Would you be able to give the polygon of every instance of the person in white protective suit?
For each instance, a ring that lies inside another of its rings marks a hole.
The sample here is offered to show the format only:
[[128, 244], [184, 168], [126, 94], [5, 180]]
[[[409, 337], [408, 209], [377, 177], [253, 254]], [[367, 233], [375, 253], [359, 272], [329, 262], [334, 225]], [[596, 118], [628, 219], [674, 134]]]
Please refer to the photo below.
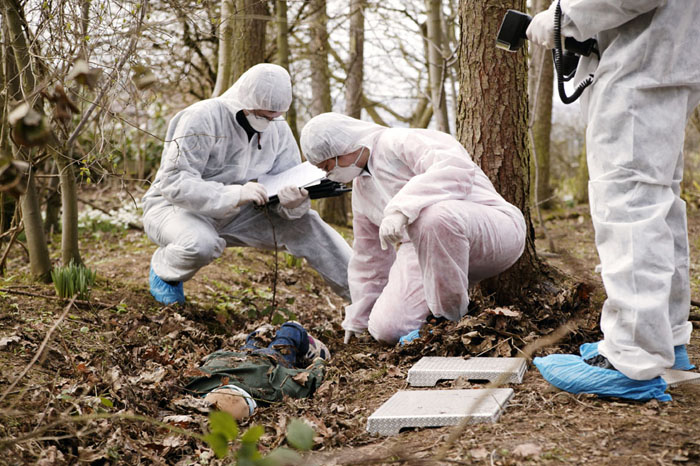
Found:
[[273, 250], [276, 241], [280, 249], [307, 260], [320, 274], [336, 293], [348, 300], [347, 266], [351, 252], [349, 244], [312, 209], [307, 191], [290, 185], [279, 192], [279, 201], [268, 213], [254, 207], [266, 203], [268, 198], [265, 188], [254, 180], [265, 174], [275, 174], [301, 163], [300, 153], [289, 125], [280, 116], [289, 108], [292, 97], [290, 76], [284, 68], [271, 64], [259, 64], [250, 68], [222, 96], [198, 102], [179, 112], [169, 124], [160, 167], [153, 183], [143, 199], [143, 224], [148, 237], [159, 246], [152, 256], [150, 278], [151, 291], [157, 301], [166, 304], [185, 301], [182, 282], [189, 280], [201, 268], [221, 256], [226, 246], [247, 246]]
[[325, 113], [313, 118], [304, 126], [301, 136], [302, 151], [309, 161], [327, 172], [328, 179], [341, 182], [353, 182], [352, 204], [354, 240], [348, 274], [352, 304], [346, 307], [343, 325], [347, 342], [351, 336], [367, 330], [377, 340], [393, 344], [401, 337], [420, 328], [431, 315], [457, 321], [466, 314], [469, 302], [468, 285], [507, 270], [520, 256], [524, 248], [526, 229], [522, 213], [498, 194], [485, 174], [471, 159], [467, 151], [450, 134], [426, 129], [389, 128], [336, 113]]
[[[680, 198], [680, 183], [682, 179], [684, 130], [688, 117], [700, 101], [700, 2], [692, 0], [561, 0], [561, 34], [578, 40], [597, 39], [600, 56], [581, 57], [576, 76], [578, 82], [593, 72], [594, 82], [582, 95], [581, 107], [588, 124], [586, 134], [591, 214], [607, 297], [601, 315], [602, 341], [581, 347], [582, 359], [595, 370], [583, 367], [577, 359], [539, 358], [536, 363], [546, 378], [568, 391], [641, 399], [670, 399], [660, 376], [668, 368], [691, 370], [685, 344], [689, 343], [692, 327], [688, 320], [690, 301], [688, 236], [684, 201]], [[526, 32], [534, 43], [553, 48], [555, 2], [548, 10], [535, 16]]]

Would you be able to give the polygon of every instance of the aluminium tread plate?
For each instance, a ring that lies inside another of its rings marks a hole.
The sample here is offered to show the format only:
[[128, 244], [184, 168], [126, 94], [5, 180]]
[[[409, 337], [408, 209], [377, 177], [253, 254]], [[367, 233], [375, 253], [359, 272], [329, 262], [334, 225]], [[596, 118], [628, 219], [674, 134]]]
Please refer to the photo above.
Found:
[[491, 381], [500, 380], [504, 383], [510, 383], [517, 384], [521, 383], [527, 367], [525, 358], [477, 357], [465, 359], [460, 357], [424, 357], [408, 370], [407, 382], [412, 386], [433, 386], [440, 380], [452, 380], [461, 376], [471, 380], [486, 380]]
[[676, 370], [671, 369], [667, 369], [665, 373], [661, 376], [666, 382], [669, 387], [672, 387], [685, 384], [695, 384], [700, 383], [700, 373], [688, 371]]
[[514, 393], [513, 389], [508, 388], [492, 389], [436, 390], [401, 390], [396, 393], [373, 413], [367, 420], [367, 432], [385, 435], [396, 435], [402, 428], [421, 427], [438, 427], [456, 425], [466, 418], [472, 423], [493, 422], [497, 421]]

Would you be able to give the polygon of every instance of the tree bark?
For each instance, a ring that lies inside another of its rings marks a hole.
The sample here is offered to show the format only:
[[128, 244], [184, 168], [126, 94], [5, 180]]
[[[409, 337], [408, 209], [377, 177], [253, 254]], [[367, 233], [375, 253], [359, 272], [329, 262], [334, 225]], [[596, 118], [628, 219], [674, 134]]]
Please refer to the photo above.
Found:
[[579, 155], [578, 160], [579, 161], [576, 177], [576, 189], [574, 195], [574, 201], [578, 204], [587, 204], [589, 199], [588, 196], [588, 185], [589, 177], [586, 152], [586, 145], [584, 144]]
[[[551, 51], [539, 46], [532, 46], [528, 83], [530, 99], [532, 103], [532, 110], [531, 121], [534, 151], [537, 159], [537, 164], [532, 166], [530, 172], [532, 176], [532, 195], [542, 207], [550, 207], [552, 192], [550, 180], [550, 146], [552, 122], [552, 103], [554, 74], [551, 55]], [[533, 10], [533, 15], [549, 7], [549, 0], [535, 0]]]
[[[310, 109], [312, 116], [331, 111], [332, 107], [330, 91], [330, 77], [328, 57], [329, 50], [327, 26], [328, 20], [326, 9], [326, 0], [311, 0], [310, 5], [312, 10], [311, 17], [311, 60], [312, 76], [312, 98]], [[339, 225], [347, 225], [348, 219], [345, 195], [319, 200], [318, 205], [319, 214], [327, 222]]]
[[256, 64], [264, 62], [265, 52], [265, 31], [268, 14], [266, 2], [258, 0], [234, 0], [233, 40], [235, 44], [233, 56], [233, 75], [231, 83], [235, 82], [246, 70]]
[[47, 237], [47, 241], [51, 241], [52, 234], [57, 232], [60, 220], [61, 204], [61, 199], [59, 189], [60, 179], [57, 172], [55, 161], [51, 164], [50, 173], [53, 175], [48, 183], [46, 200], [44, 224], [44, 230]]
[[[290, 71], [289, 62], [289, 44], [288, 37], [289, 31], [287, 14], [288, 10], [286, 0], [276, 0], [277, 44], [277, 63], [288, 71]], [[299, 141], [299, 135], [298, 131], [296, 106], [293, 98], [289, 109], [286, 113], [286, 119], [297, 142]]]
[[72, 263], [79, 265], [83, 264], [80, 254], [79, 239], [78, 216], [78, 196], [75, 175], [72, 164], [68, 163], [73, 157], [55, 152], [54, 157], [59, 172], [61, 191], [62, 218], [61, 244], [62, 262], [64, 266]]
[[[33, 175], [29, 175], [26, 191], [20, 198], [20, 203], [25, 234], [27, 239], [27, 248], [29, 252], [31, 274], [38, 281], [50, 282], [51, 263], [42, 223], [39, 197], [37, 193]], [[6, 77], [9, 85], [8, 92], [18, 100], [22, 99], [33, 91], [35, 79], [31, 68], [27, 45], [22, 27], [18, 4], [11, 0], [2, 0], [2, 8], [7, 42], [11, 48], [14, 59], [14, 71], [18, 75]], [[17, 148], [13, 148], [13, 156], [19, 156], [22, 152]], [[31, 162], [31, 157], [27, 155], [26, 160]]]
[[221, 0], [218, 45], [218, 52], [217, 73], [215, 86], [211, 97], [217, 97], [224, 93], [233, 83], [234, 69], [234, 39], [233, 30], [235, 10], [234, 0]]
[[507, 271], [494, 278], [481, 283], [485, 294], [493, 294], [497, 302], [512, 302], [517, 300], [523, 289], [539, 278], [541, 267], [534, 246], [534, 233], [528, 203], [529, 181], [528, 170], [530, 154], [528, 132], [527, 67], [525, 52], [508, 53], [496, 48], [494, 43], [501, 20], [507, 8], [523, 11], [525, 7], [525, 0], [512, 0], [496, 6], [487, 0], [462, 0], [460, 4], [461, 51], [460, 58], [460, 92], [457, 134], [460, 141], [490, 179], [499, 193], [523, 212], [526, 221], [527, 235], [525, 250], [518, 262]]
[[362, 105], [363, 85], [364, 47], [364, 16], [365, 0], [351, 0], [350, 5], [349, 59], [347, 67], [347, 76], [345, 84], [346, 88], [346, 108], [345, 112], [347, 115], [357, 119], [361, 118]]
[[329, 50], [327, 26], [328, 18], [326, 11], [326, 0], [310, 0], [311, 16], [311, 35], [310, 48], [311, 52], [310, 61], [312, 71], [311, 76], [312, 94], [310, 106], [310, 111], [312, 116], [331, 111], [332, 107], [330, 91], [330, 78], [328, 54]]
[[448, 113], [446, 103], [445, 88], [444, 84], [447, 72], [443, 47], [443, 39], [444, 35], [442, 30], [441, 11], [442, 4], [441, 0], [426, 0], [427, 14], [428, 15], [427, 24], [428, 53], [427, 57], [429, 65], [431, 96], [436, 125], [438, 130], [448, 133], [450, 133]]
[[[14, 57], [8, 45], [8, 33], [5, 25], [0, 20], [0, 31], [2, 34], [2, 44], [0, 44], [0, 53], [1, 57], [0, 66], [0, 83], [8, 92], [0, 93], [0, 121], [6, 121], [6, 116], [9, 112], [10, 96], [9, 94], [10, 84], [8, 80], [8, 75], [18, 80]], [[15, 198], [5, 193], [0, 193], [0, 233], [5, 233], [10, 227], [15, 211], [16, 202]], [[11, 160], [12, 149], [9, 136], [9, 125], [4, 124], [0, 126], [0, 163], [4, 164]]]

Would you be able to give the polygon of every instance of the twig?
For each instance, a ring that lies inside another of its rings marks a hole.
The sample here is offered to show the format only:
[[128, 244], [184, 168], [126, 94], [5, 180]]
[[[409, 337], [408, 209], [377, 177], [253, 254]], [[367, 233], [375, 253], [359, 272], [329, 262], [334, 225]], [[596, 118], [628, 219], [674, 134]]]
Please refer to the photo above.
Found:
[[539, 75], [537, 80], [537, 84], [535, 89], [534, 102], [532, 111], [530, 124], [528, 126], [528, 132], [531, 142], [533, 154], [533, 160], [535, 167], [535, 174], [534, 201], [538, 219], [544, 235], [548, 242], [549, 248], [551, 252], [556, 252], [553, 240], [549, 234], [542, 216], [540, 203], [538, 199], [539, 193], [539, 169], [536, 146], [532, 127], [534, 123], [534, 118], [538, 104], [539, 90], [541, 82], [542, 71], [545, 64], [545, 59], [546, 53], [541, 53], [542, 57], [539, 68]]
[[48, 332], [37, 351], [34, 357], [22, 372], [4, 392], [0, 398], [0, 404], [17, 384], [27, 373], [36, 362], [38, 360], [49, 341], [51, 336], [58, 326], [63, 320], [68, 313], [70, 309], [74, 304], [77, 295], [74, 295], [73, 297], [65, 308], [63, 312]]
[[0, 260], [0, 273], [4, 274], [6, 261], [10, 251], [16, 239], [21, 231], [23, 231], [23, 227], [17, 226], [11, 230], [11, 236], [9, 240], [8, 244]]
[[263, 211], [270, 224], [272, 232], [273, 237], [274, 249], [274, 273], [272, 287], [272, 310], [269, 315], [270, 320], [274, 316], [276, 309], [276, 292], [278, 277], [278, 246], [276, 238], [276, 234], [273, 222], [269, 214], [269, 209], [266, 205], [264, 208], [263, 206]]
[[[105, 209], [88, 200], [80, 198], [78, 198], [78, 201], [87, 205], [110, 216], [111, 216], [111, 213]], [[143, 231], [143, 227], [140, 225], [130, 222], [128, 222], [128, 226], [133, 229], [135, 229]]]
[[[57, 296], [43, 295], [41, 294], [24, 291], [7, 288], [0, 288], [0, 292], [36, 297], [57, 301], [61, 301], [65, 302], [69, 300], [69, 298], [64, 298]], [[73, 303], [77, 305], [92, 306], [98, 307], [102, 309], [110, 309], [116, 307], [116, 304], [112, 304], [102, 303], [94, 301], [90, 301], [74, 299], [70, 299], [71, 303]]]
[[204, 435], [185, 429], [180, 428], [164, 422], [151, 418], [145, 416], [128, 413], [97, 413], [97, 414], [74, 416], [69, 416], [68, 419], [60, 419], [23, 436], [15, 438], [6, 438], [0, 439], [0, 449], [11, 444], [16, 444], [37, 439], [39, 435], [55, 427], [68, 422], [72, 422], [76, 423], [104, 419], [115, 419], [146, 422], [175, 433], [188, 436], [205, 442]]

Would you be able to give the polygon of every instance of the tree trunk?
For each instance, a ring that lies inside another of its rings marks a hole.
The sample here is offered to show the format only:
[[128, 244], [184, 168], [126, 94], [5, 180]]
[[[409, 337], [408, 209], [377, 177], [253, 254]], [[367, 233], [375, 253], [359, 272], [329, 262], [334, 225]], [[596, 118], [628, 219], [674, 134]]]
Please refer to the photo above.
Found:
[[579, 161], [576, 178], [576, 189], [574, 195], [574, 201], [578, 204], [588, 204], [588, 185], [589, 177], [586, 152], [586, 145], [584, 144], [579, 155], [578, 160]]
[[[310, 109], [312, 116], [331, 111], [332, 107], [330, 89], [328, 54], [329, 50], [327, 26], [328, 20], [326, 9], [326, 0], [311, 0], [310, 6], [312, 10], [311, 18], [311, 47], [312, 53], [310, 58], [312, 73], [312, 98]], [[321, 199], [318, 203], [319, 214], [325, 221], [333, 224], [346, 225], [348, 221], [346, 201], [345, 196]]]
[[62, 154], [56, 153], [54, 157], [59, 172], [61, 189], [62, 220], [61, 245], [62, 261], [63, 265], [69, 265], [71, 262], [77, 265], [82, 264], [79, 246], [78, 211], [78, 196], [74, 170], [72, 164], [67, 162], [73, 158]]
[[[290, 70], [289, 65], [289, 52], [287, 6], [286, 0], [276, 0], [277, 44], [277, 63], [288, 71]], [[298, 130], [296, 109], [294, 100], [293, 98], [289, 109], [286, 113], [286, 119], [291, 129], [296, 141], [299, 141], [299, 135]]]
[[351, 0], [350, 7], [349, 60], [347, 66], [347, 76], [345, 84], [346, 88], [346, 109], [345, 113], [349, 116], [360, 119], [361, 117], [363, 88], [364, 45], [364, 14], [365, 0]]
[[20, 203], [25, 234], [27, 239], [27, 248], [29, 252], [30, 262], [30, 270], [33, 277], [39, 281], [47, 282], [51, 282], [51, 263], [42, 225], [40, 202], [36, 187], [33, 172], [28, 178], [26, 193], [20, 197]]
[[[551, 207], [551, 201], [552, 191], [550, 183], [550, 145], [552, 122], [552, 110], [553, 80], [554, 76], [551, 51], [539, 46], [532, 46], [529, 74], [529, 94], [532, 105], [531, 121], [534, 151], [537, 159], [537, 164], [533, 164], [530, 171], [532, 175], [532, 195], [542, 207]], [[533, 15], [549, 7], [549, 0], [536, 0], [534, 4]]]
[[312, 72], [311, 76], [312, 94], [310, 106], [310, 111], [312, 116], [331, 111], [332, 107], [330, 91], [329, 70], [329, 63], [328, 56], [329, 50], [327, 26], [328, 19], [326, 11], [326, 0], [310, 0], [311, 14], [311, 36], [310, 47], [311, 53], [310, 60]]
[[443, 39], [444, 35], [442, 30], [441, 11], [442, 4], [441, 0], [426, 0], [427, 16], [428, 14], [427, 25], [428, 53], [427, 57], [429, 65], [429, 69], [431, 94], [431, 99], [433, 107], [433, 112], [438, 130], [448, 133], [450, 132], [444, 84], [447, 74], [445, 59], [443, 52]]
[[[25, 194], [20, 197], [20, 203], [25, 234], [27, 239], [27, 248], [29, 252], [31, 273], [35, 279], [46, 282], [50, 281], [51, 263], [42, 223], [40, 203], [35, 184], [33, 175], [30, 174]], [[2, 7], [3, 15], [5, 22], [5, 36], [14, 56], [14, 71], [18, 74], [15, 76], [7, 75], [8, 89], [11, 95], [17, 99], [21, 99], [23, 95], [28, 95], [34, 88], [34, 76], [31, 68], [27, 45], [22, 27], [18, 6], [13, 0], [2, 0]], [[17, 156], [22, 153], [18, 149], [13, 149], [13, 155]], [[31, 162], [31, 157], [27, 155], [26, 159]], [[20, 80], [24, 86], [24, 90], [20, 86]]]
[[218, 42], [218, 59], [216, 83], [211, 97], [221, 96], [233, 83], [234, 72], [233, 68], [234, 64], [234, 37], [233, 33], [234, 17], [234, 0], [221, 0], [220, 13], [220, 22]]
[[44, 230], [48, 241], [51, 241], [51, 237], [53, 233], [57, 232], [58, 228], [61, 209], [61, 200], [59, 190], [59, 186], [60, 180], [57, 171], [55, 162], [51, 165], [50, 172], [53, 175], [48, 182], [44, 224]]
[[693, 124], [698, 132], [700, 132], [700, 106], [699, 106], [694, 109], [693, 113], [690, 118], [691, 123]]
[[461, 47], [460, 62], [460, 78], [461, 82], [457, 134], [460, 141], [490, 179], [499, 193], [509, 202], [520, 208], [525, 217], [527, 232], [525, 251], [517, 263], [507, 271], [494, 278], [481, 283], [485, 294], [493, 294], [498, 302], [512, 302], [522, 295], [523, 288], [537, 280], [540, 274], [540, 265], [534, 246], [534, 233], [528, 205], [529, 180], [528, 171], [530, 153], [528, 136], [527, 65], [524, 49], [516, 53], [508, 53], [495, 47], [494, 43], [501, 20], [507, 8], [523, 11], [525, 7], [525, 0], [512, 0], [495, 6], [487, 0], [461, 0], [460, 7]]
[[[8, 81], [8, 76], [13, 76], [17, 80], [17, 73], [13, 55], [7, 44], [8, 36], [6, 28], [1, 20], [0, 22], [0, 31], [2, 34], [2, 44], [0, 44], [0, 52], [1, 56], [0, 67], [0, 83], [6, 89], [10, 89], [10, 84]], [[15, 198], [4, 193], [0, 193], [0, 233], [4, 233], [10, 228], [15, 211], [15, 207], [16, 203]], [[11, 158], [12, 150], [9, 135], [9, 125], [4, 124], [0, 126], [0, 162], [4, 163]], [[6, 116], [9, 112], [9, 101], [10, 97], [9, 92], [0, 93], [0, 121], [6, 121]]]
[[267, 11], [265, 2], [258, 0], [234, 0], [233, 40], [235, 45], [233, 55], [233, 75], [231, 83], [235, 82], [246, 70], [256, 64], [264, 62], [265, 52], [265, 34]]

